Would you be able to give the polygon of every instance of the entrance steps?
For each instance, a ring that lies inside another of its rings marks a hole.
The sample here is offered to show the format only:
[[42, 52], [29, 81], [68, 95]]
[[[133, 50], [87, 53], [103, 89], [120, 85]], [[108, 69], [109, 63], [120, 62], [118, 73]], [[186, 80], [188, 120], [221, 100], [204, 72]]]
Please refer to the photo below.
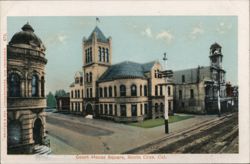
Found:
[[34, 150], [34, 154], [37, 155], [47, 155], [51, 154], [52, 151], [51, 151], [50, 147], [44, 146], [46, 145], [35, 145]]

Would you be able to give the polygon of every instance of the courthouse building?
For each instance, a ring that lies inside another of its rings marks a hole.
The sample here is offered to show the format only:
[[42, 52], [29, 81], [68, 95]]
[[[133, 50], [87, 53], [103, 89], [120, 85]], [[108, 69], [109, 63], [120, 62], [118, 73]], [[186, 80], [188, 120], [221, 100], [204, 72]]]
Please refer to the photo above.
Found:
[[146, 119], [162, 117], [164, 114], [164, 96], [167, 95], [168, 99], [169, 112], [172, 113], [173, 109], [173, 86], [169, 85], [167, 89], [167, 93], [165, 93], [165, 79], [161, 77], [162, 66], [158, 61], [154, 61], [146, 63], [139, 63], [126, 61], [112, 65], [112, 41], [111, 37], [107, 38], [97, 26], [95, 28], [88, 38], [83, 38], [83, 70], [76, 73], [74, 81], [70, 86], [70, 112], [85, 115], [92, 114], [94, 118], [108, 119], [120, 122], [140, 121]]
[[7, 126], [8, 144], [8, 153], [12, 154], [13, 153], [22, 154], [33, 153], [35, 145], [45, 145], [47, 142], [45, 131], [46, 125], [44, 108], [46, 107], [45, 88], [45, 67], [47, 60], [45, 57], [45, 47], [39, 37], [34, 33], [34, 29], [27, 23], [22, 27], [22, 31], [15, 33], [7, 46], [7, 76], [8, 80], [7, 85], [7, 108], [8, 122]]
[[175, 112], [197, 113], [201, 114], [210, 113], [214, 113], [218, 112], [218, 92], [219, 90], [220, 101], [222, 110], [226, 110], [228, 99], [226, 93], [226, 86], [225, 75], [226, 71], [223, 69], [222, 62], [223, 56], [221, 51], [222, 47], [217, 43], [213, 43], [210, 48], [210, 53], [209, 57], [210, 61], [210, 66], [199, 66], [195, 68], [176, 71], [174, 71], [174, 78], [173, 78], [175, 86], [174, 89], [174, 100]]

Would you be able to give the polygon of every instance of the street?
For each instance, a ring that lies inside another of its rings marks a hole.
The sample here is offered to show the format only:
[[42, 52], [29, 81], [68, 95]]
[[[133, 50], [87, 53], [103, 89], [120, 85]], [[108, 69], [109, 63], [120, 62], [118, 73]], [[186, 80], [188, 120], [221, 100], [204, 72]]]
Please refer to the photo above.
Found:
[[[213, 139], [217, 137], [218, 126], [217, 130], [208, 130], [207, 133], [204, 129], [204, 134], [199, 136], [193, 135], [189, 136], [192, 140], [187, 138], [191, 133], [186, 132], [185, 137], [180, 143], [183, 145], [173, 145], [173, 143], [167, 143], [167, 145], [172, 144], [171, 149], [166, 150], [165, 147], [158, 147], [157, 150], [143, 151], [143, 152], [137, 148], [148, 146], [146, 147], [150, 147], [150, 144], [155, 143], [165, 138], [177, 135], [195, 127], [197, 127], [210, 122], [218, 122], [219, 118], [215, 115], [196, 115], [192, 118], [169, 124], [170, 134], [164, 134], [164, 125], [152, 128], [141, 128], [119, 123], [115, 123], [111, 121], [91, 119], [89, 118], [84, 118], [80, 116], [68, 115], [57, 113], [47, 113], [47, 125], [48, 135], [50, 139], [52, 154], [120, 154], [128, 152], [132, 154], [137, 153], [195, 153], [204, 152], [210, 148], [205, 148], [206, 144], [203, 143], [203, 150], [187, 148], [183, 150], [177, 149], [186, 145], [192, 144], [195, 145], [198, 137], [210, 136], [208, 133], [214, 134]], [[238, 143], [236, 139], [231, 138], [232, 141]], [[221, 129], [226, 129], [225, 134], [231, 127]], [[229, 125], [226, 122], [220, 126]], [[239, 133], [233, 133], [236, 138]], [[182, 138], [174, 137], [176, 141]], [[220, 136], [225, 132], [221, 131]], [[217, 142], [219, 146], [221, 141]], [[197, 143], [199, 146], [201, 143]]]

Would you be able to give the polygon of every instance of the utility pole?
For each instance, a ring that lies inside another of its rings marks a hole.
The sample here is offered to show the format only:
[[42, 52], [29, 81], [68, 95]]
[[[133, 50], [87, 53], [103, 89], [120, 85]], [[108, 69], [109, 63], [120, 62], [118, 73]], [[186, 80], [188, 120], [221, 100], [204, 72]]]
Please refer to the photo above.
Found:
[[164, 118], [165, 126], [165, 133], [167, 134], [169, 133], [169, 129], [168, 122], [169, 119], [168, 112], [169, 114], [168, 109], [169, 109], [168, 104], [168, 78], [173, 76], [173, 71], [171, 70], [167, 70], [167, 60], [168, 60], [165, 52], [164, 54], [163, 60], [164, 62], [164, 71], [162, 71], [163, 77], [167, 78], [166, 79], [166, 83], [164, 84], [165, 86], [165, 104], [164, 102], [165, 106]]

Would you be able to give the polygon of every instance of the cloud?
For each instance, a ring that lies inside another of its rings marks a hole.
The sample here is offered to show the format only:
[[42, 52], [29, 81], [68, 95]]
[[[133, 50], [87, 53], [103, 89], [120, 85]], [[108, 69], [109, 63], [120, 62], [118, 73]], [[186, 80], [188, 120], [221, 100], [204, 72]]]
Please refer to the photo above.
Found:
[[220, 22], [216, 29], [216, 31], [220, 34], [224, 34], [228, 32], [232, 27], [232, 24], [227, 24], [224, 22]]
[[167, 42], [168, 43], [170, 43], [174, 38], [174, 36], [168, 31], [163, 31], [161, 32], [156, 35], [156, 39], [161, 39]]
[[201, 24], [200, 24], [197, 26], [193, 27], [192, 31], [190, 32], [189, 37], [194, 40], [195, 39], [196, 39], [204, 33], [204, 29], [203, 29]]
[[68, 37], [67, 35], [61, 32], [56, 34], [50, 35], [46, 38], [45, 37], [45, 41], [43, 41], [47, 44], [45, 45], [53, 45], [62, 44], [66, 44]]
[[161, 40], [165, 41], [166, 43], [170, 43], [174, 38], [173, 34], [171, 33], [169, 32], [171, 31], [164, 30], [158, 33], [153, 32], [151, 28], [149, 27], [148, 27], [143, 30], [141, 32], [142, 35], [152, 39]]
[[152, 38], [153, 36], [152, 31], [150, 27], [148, 27], [141, 32], [143, 36], [146, 36]]

